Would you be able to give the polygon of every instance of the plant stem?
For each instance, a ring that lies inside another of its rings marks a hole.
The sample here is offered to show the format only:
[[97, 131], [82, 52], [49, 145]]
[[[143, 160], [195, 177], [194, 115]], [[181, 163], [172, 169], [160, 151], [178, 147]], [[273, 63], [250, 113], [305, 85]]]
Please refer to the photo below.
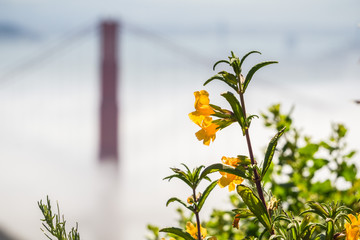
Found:
[[[268, 211], [266, 204], [266, 203], [261, 185], [261, 180], [259, 176], [258, 172], [256, 168], [253, 169], [254, 172], [255, 182], [257, 190], [259, 197], [263, 204], [265, 208]], [[248, 128], [245, 129], [245, 133], [248, 149], [251, 162], [252, 165], [257, 165], [257, 163], [254, 158], [253, 153], [250, 137]], [[243, 115], [245, 119], [246, 117], [246, 112], [245, 103], [243, 95], [241, 88], [239, 92], [238, 92], [240, 96], [240, 100], [243, 112]]]
[[[202, 240], [201, 229], [201, 225], [200, 221], [199, 214], [197, 207], [197, 206], [198, 205], [194, 204], [195, 211], [194, 211], [196, 218], [197, 226], [198, 236], [198, 240]], [[197, 202], [196, 195], [196, 190], [197, 189], [193, 188], [193, 196], [195, 204]]]

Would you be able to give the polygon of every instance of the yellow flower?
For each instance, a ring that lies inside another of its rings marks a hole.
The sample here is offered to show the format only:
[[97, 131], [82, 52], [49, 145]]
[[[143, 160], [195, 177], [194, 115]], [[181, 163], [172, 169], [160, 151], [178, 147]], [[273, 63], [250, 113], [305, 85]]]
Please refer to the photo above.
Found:
[[212, 118], [210, 117], [203, 117], [201, 124], [198, 124], [202, 129], [197, 132], [195, 134], [198, 140], [201, 141], [203, 140], [203, 144], [208, 145], [210, 144], [210, 142], [215, 140], [217, 131], [219, 126], [213, 123], [212, 122]]
[[223, 156], [221, 160], [223, 164], [229, 165], [235, 167], [237, 167], [239, 165], [240, 161], [240, 159], [236, 157], [235, 158], [233, 157], [227, 157]]
[[346, 240], [356, 240], [360, 239], [360, 220], [359, 216], [360, 214], [358, 214], [355, 216], [351, 214], [349, 214], [348, 217], [350, 218], [351, 222], [351, 223], [346, 222], [345, 224], [346, 232]]
[[[244, 179], [240, 177], [233, 174], [225, 173], [226, 172], [221, 172], [219, 173], [223, 176], [218, 180], [218, 185], [222, 188], [228, 186], [229, 192], [235, 190], [236, 185], [240, 184], [242, 183]], [[223, 156], [222, 159], [221, 159], [224, 164], [229, 165], [235, 167], [237, 167], [239, 163], [239, 159], [237, 158], [230, 158]]]
[[[186, 230], [193, 238], [198, 239], [198, 230], [196, 225], [194, 226], [191, 222], [187, 222], [186, 226]], [[207, 234], [207, 230], [204, 228], [200, 226], [201, 238], [203, 239], [205, 238]]]
[[[177, 240], [175, 238], [171, 237], [170, 236], [169, 240]], [[161, 238], [161, 240], [167, 240], [165, 238]]]
[[212, 119], [210, 115], [215, 113], [214, 111], [209, 104], [210, 103], [208, 91], [202, 90], [200, 91], [194, 92], [195, 99], [195, 103], [194, 106], [196, 111], [192, 112], [189, 114], [189, 118], [196, 124], [201, 127], [201, 131], [200, 129], [196, 134], [196, 136], [200, 142], [202, 140], [205, 145], [209, 145], [211, 141], [214, 141], [219, 126], [213, 123], [212, 124]]
[[198, 118], [201, 116], [210, 116], [210, 115], [215, 113], [208, 103], [210, 103], [209, 96], [208, 92], [204, 90], [200, 90], [202, 91], [198, 91], [194, 92], [195, 100], [194, 108], [197, 110], [189, 114], [190, 119], [196, 123], [196, 124], [200, 124], [198, 122]]

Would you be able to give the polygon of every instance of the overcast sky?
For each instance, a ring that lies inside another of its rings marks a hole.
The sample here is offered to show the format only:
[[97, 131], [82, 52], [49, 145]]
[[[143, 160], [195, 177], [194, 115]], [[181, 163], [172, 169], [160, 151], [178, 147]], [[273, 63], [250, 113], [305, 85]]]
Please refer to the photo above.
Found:
[[67, 0], [60, 1], [48, 0], [0, 0], [0, 21], [14, 23], [38, 31], [62, 31], [93, 22], [101, 18], [111, 17], [120, 18], [130, 22], [142, 24], [155, 29], [164, 27], [184, 29], [189, 28], [209, 28], [215, 24], [221, 23], [233, 27], [255, 26], [277, 30], [293, 28], [322, 30], [336, 30], [350, 28], [359, 22], [358, 14], [360, 2], [355, 0], [338, 1], [334, 0], [304, 1], [266, 0], [256, 1], [233, 0], [227, 1], [184, 0], [180, 1], [156, 0], [128, 0], [118, 1], [114, 0], [96, 1], [79, 0], [75, 1]]

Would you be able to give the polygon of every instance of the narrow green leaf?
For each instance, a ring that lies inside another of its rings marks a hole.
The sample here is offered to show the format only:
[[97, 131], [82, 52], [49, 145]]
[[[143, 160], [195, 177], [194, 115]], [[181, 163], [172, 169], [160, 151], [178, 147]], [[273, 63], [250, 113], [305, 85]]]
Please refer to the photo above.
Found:
[[226, 60], [222, 60], [218, 61], [214, 64], [213, 69], [214, 71], [215, 69], [215, 67], [220, 63], [225, 63], [230, 64], [230, 62]]
[[269, 239], [270, 240], [280, 239], [284, 239], [283, 236], [279, 235], [271, 235]]
[[243, 133], [244, 136], [245, 134], [245, 129], [247, 128], [245, 118], [243, 114], [243, 110], [239, 102], [232, 92], [226, 92], [222, 94], [221, 94], [229, 103], [233, 111], [236, 118], [242, 129]]
[[286, 226], [281, 226], [279, 223], [276, 227], [278, 228], [276, 230], [282, 235], [283, 239], [288, 239], [288, 236], [287, 231], [285, 227]]
[[317, 214], [317, 212], [313, 209], [310, 209], [306, 210], [300, 213], [299, 216], [301, 216], [308, 213], [313, 213]]
[[302, 239], [305, 240], [309, 240], [315, 231], [316, 230], [316, 226], [313, 224], [306, 226], [303, 232], [302, 233]]
[[187, 172], [186, 174], [189, 175], [187, 174], [191, 173], [190, 169], [189, 168], [186, 164], [182, 163], [180, 164], [182, 165], [186, 168]]
[[331, 240], [333, 239], [334, 231], [334, 223], [332, 219], [328, 219], [327, 222], [327, 226], [326, 231], [325, 240]]
[[189, 206], [186, 204], [181, 200], [175, 197], [172, 198], [171, 198], [167, 201], [166, 205], [167, 207], [170, 203], [175, 202], [177, 202], [184, 206], [186, 208], [193, 212], [194, 212], [194, 208], [191, 206]]
[[216, 124], [217, 126], [218, 124], [218, 128], [216, 129], [220, 129], [220, 130], [225, 128], [231, 125], [233, 123], [238, 121], [231, 119], [218, 119], [211, 121]]
[[222, 109], [222, 108], [218, 106], [213, 104], [209, 104], [211, 108], [215, 109], [213, 110], [221, 111]]
[[290, 230], [291, 234], [291, 239], [296, 240], [297, 238], [297, 233], [295, 224], [293, 222], [291, 223], [287, 226], [287, 230]]
[[167, 180], [169, 181], [173, 178], [177, 178], [181, 180], [186, 183], [186, 184], [192, 188], [193, 188], [193, 185], [192, 184], [187, 178], [180, 174], [175, 174], [164, 178], [163, 180]]
[[186, 232], [179, 228], [176, 228], [173, 227], [169, 228], [164, 228], [159, 231], [160, 232], [164, 232], [173, 234], [186, 240], [195, 240], [190, 234]]
[[246, 74], [244, 85], [242, 91], [243, 89], [243, 93], [245, 93], [247, 87], [251, 80], [253, 76], [259, 69], [263, 67], [271, 64], [278, 63], [277, 61], [266, 61], [268, 62], [263, 62], [258, 64], [251, 68], [247, 75]]
[[199, 213], [201, 209], [206, 200], [210, 193], [215, 187], [217, 185], [217, 181], [218, 180], [214, 181], [205, 189], [198, 202], [197, 208], [198, 210]]
[[344, 211], [348, 213], [353, 213], [353, 210], [351, 208], [344, 206], [340, 206], [340, 207], [336, 209], [336, 214], [339, 212]]
[[308, 225], [310, 222], [310, 215], [305, 215], [301, 222], [299, 232], [302, 233]]
[[248, 116], [246, 120], [248, 128], [249, 126], [250, 128], [250, 126], [252, 119], [257, 118], [259, 118], [259, 116], [255, 115], [252, 115]]
[[239, 169], [231, 167], [231, 166], [224, 165], [220, 163], [216, 163], [218, 164], [213, 164], [204, 169], [202, 173], [201, 174], [200, 178], [202, 178], [206, 176], [211, 173], [218, 172], [224, 172], [236, 175], [237, 176], [244, 178], [248, 178], [245, 173], [245, 172]]
[[194, 176], [194, 182], [198, 183], [201, 179], [200, 180], [199, 175], [201, 171], [205, 166], [203, 165], [195, 169], [194, 174], [193, 178]]
[[345, 213], [341, 213], [339, 214], [338, 214], [334, 220], [335, 224], [339, 219], [343, 218], [345, 219], [350, 223], [351, 223], [351, 219], [347, 216], [349, 215]]
[[283, 220], [281, 221], [286, 221], [288, 223], [292, 222], [291, 221], [287, 216], [283, 215], [281, 215], [277, 216], [273, 221], [273, 224], [277, 222]]
[[325, 235], [321, 233], [317, 235], [314, 240], [325, 240]]
[[245, 208], [237, 208], [239, 209], [234, 209], [233, 212], [235, 212], [238, 217], [241, 218], [246, 218], [255, 216], [249, 209]]
[[222, 71], [217, 74], [221, 74], [227, 82], [231, 83], [231, 84], [235, 85], [237, 84], [237, 80], [236, 76], [232, 74], [225, 71]]
[[259, 198], [257, 197], [249, 187], [242, 185], [238, 185], [237, 187], [237, 191], [240, 196], [251, 212], [255, 213], [254, 214], [257, 218], [268, 231], [271, 232], [271, 221], [266, 209]]
[[314, 211], [316, 213], [320, 216], [325, 219], [329, 216], [329, 214], [323, 207], [322, 205], [317, 202], [313, 201], [311, 201], [307, 203]]
[[257, 51], [252, 51], [244, 55], [240, 61], [240, 67], [241, 69], [242, 65], [247, 57], [252, 54], [255, 53], [257, 53], [261, 55], [261, 52]]
[[236, 75], [239, 75], [241, 72], [240, 66], [240, 62], [239, 58], [234, 55], [232, 51], [232, 57], [229, 58], [230, 62], [229, 62], [234, 71]]
[[228, 85], [233, 89], [236, 91], [237, 91], [237, 86], [233, 84], [232, 83], [232, 82], [227, 80], [222, 74], [217, 74], [207, 80], [203, 85], [205, 86], [206, 85], [214, 80], [219, 80], [224, 82]]
[[266, 235], [267, 231], [265, 228], [261, 233], [259, 237], [259, 240], [262, 240], [265, 235]]
[[285, 130], [285, 127], [279, 131], [271, 140], [267, 148], [263, 164], [261, 175], [263, 178], [271, 164], [276, 147], [279, 139], [283, 134]]

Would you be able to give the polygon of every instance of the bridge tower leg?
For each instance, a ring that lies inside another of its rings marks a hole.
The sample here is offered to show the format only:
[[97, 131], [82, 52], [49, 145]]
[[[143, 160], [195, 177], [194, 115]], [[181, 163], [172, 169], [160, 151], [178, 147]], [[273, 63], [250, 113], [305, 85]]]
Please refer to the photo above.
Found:
[[101, 96], [100, 123], [99, 156], [100, 162], [109, 161], [116, 163], [119, 161], [118, 156], [118, 116], [117, 93], [117, 74], [118, 76], [117, 61], [117, 44], [118, 22], [109, 20], [107, 21], [103, 21], [100, 26], [101, 36], [101, 87], [100, 98]]

